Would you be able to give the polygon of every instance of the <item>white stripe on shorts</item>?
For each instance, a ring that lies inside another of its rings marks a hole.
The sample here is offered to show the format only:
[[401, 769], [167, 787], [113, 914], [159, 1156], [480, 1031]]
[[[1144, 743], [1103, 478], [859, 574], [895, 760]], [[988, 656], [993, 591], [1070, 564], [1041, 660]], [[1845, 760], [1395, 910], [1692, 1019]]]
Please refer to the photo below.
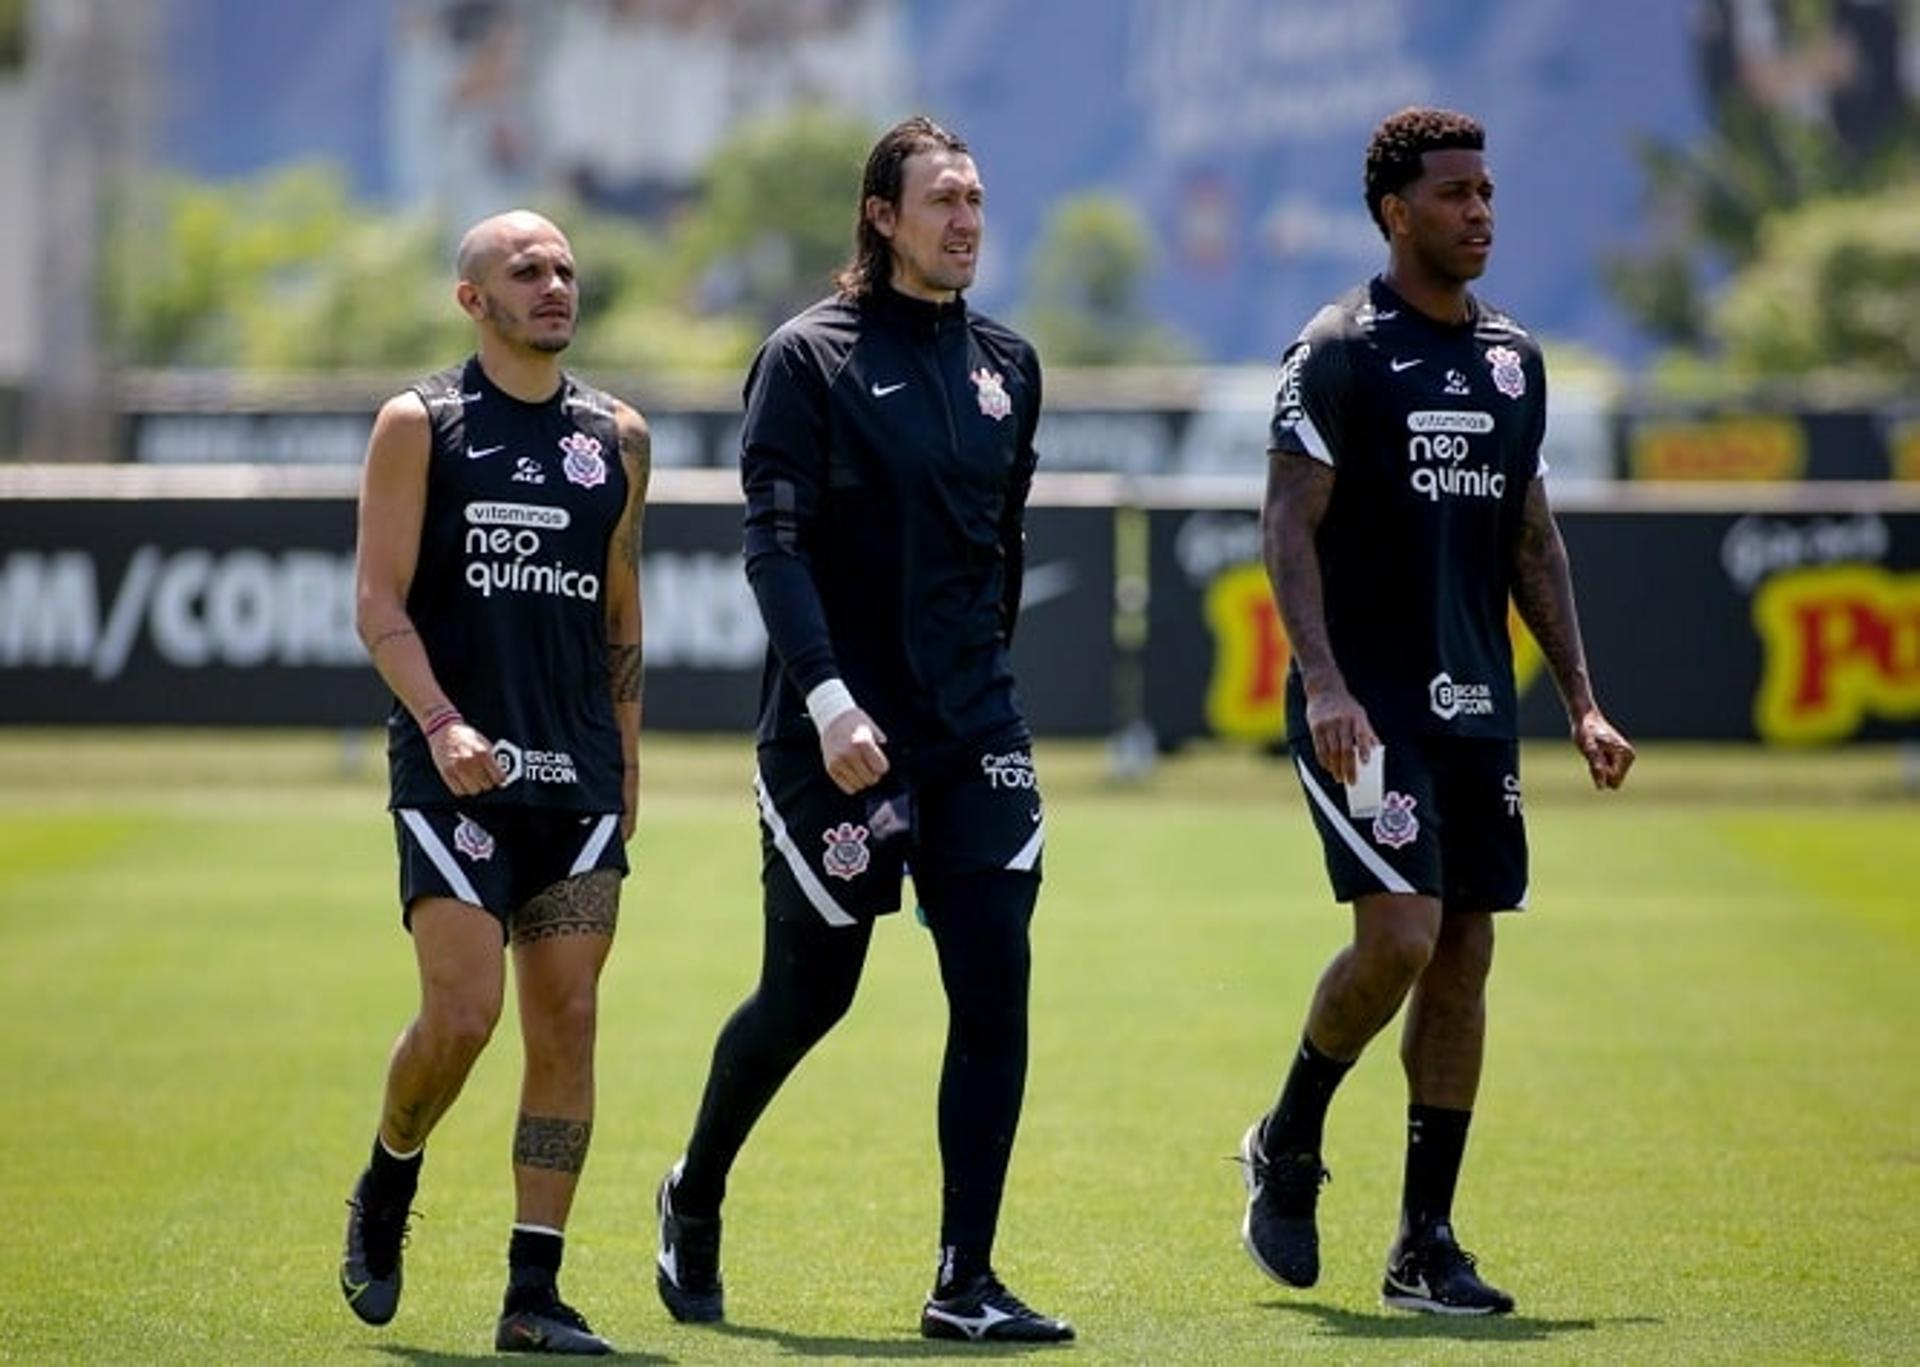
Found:
[[837, 926], [855, 925], [857, 920], [844, 910], [821, 883], [792, 839], [786, 825], [775, 807], [761, 774], [756, 770], [754, 787], [761, 814], [776, 847], [783, 857], [802, 892], [827, 923]]
[[1008, 871], [1032, 871], [1044, 846], [1044, 823], [1037, 823], [1030, 838], [1005, 866]]
[[1296, 766], [1311, 798], [1344, 842], [1389, 892], [1413, 894], [1416, 890], [1408, 881], [1372, 848], [1352, 826], [1345, 815], [1319, 786], [1301, 758], [1296, 754]]
[[400, 809], [398, 813], [420, 847], [457, 897], [462, 901], [484, 908], [485, 904], [464, 872], [422, 814], [417, 809]]
[[618, 818], [612, 814], [606, 814], [601, 816], [569, 871], [569, 877], [577, 876], [592, 870], [616, 828]]

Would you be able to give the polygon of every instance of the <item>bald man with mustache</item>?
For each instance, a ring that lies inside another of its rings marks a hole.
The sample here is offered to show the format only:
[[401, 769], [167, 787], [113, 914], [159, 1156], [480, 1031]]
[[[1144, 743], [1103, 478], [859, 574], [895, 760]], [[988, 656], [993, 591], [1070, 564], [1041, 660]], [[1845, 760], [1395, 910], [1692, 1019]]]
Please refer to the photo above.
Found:
[[507, 951], [511, 951], [525, 1063], [511, 1158], [516, 1211], [508, 1248], [509, 1281], [495, 1339], [498, 1350], [599, 1355], [612, 1349], [558, 1293], [565, 1227], [593, 1131], [597, 983], [612, 944], [636, 807], [642, 661], [639, 562], [651, 439], [638, 412], [560, 369], [559, 358], [574, 336], [579, 298], [573, 253], [562, 230], [540, 215], [518, 210], [478, 222], [459, 243], [455, 300], [475, 326], [475, 354], [416, 383], [381, 408], [368, 445], [359, 502], [356, 629], [394, 698], [386, 727], [402, 924], [411, 935], [420, 983], [420, 1007], [392, 1049], [372, 1154], [351, 1195], [339, 1286], [353, 1312], [370, 1325], [392, 1320], [402, 1292], [402, 1253], [428, 1136], [459, 1093], [502, 1012]]

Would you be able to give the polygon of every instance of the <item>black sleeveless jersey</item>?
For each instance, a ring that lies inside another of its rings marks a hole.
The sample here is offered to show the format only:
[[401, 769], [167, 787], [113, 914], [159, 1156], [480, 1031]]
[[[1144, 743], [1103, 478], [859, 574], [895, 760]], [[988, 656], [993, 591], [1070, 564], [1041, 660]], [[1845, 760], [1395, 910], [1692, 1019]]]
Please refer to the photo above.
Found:
[[[491, 383], [475, 358], [412, 385], [426, 405], [433, 426], [427, 492], [417, 563], [406, 606], [436, 677], [465, 720], [490, 739], [507, 782], [482, 796], [457, 799], [464, 806], [505, 805], [615, 813], [622, 808], [623, 759], [607, 669], [604, 576], [611, 571], [608, 549], [628, 496], [628, 482], [620, 457], [614, 399], [565, 375], [555, 397], [537, 405], [512, 398]], [[444, 806], [457, 801], [440, 778], [419, 727], [397, 699], [387, 721], [392, 806]]]
[[[1268, 450], [1318, 459], [1336, 469], [1333, 493], [1316, 540], [1328, 634], [1336, 664], [1382, 738], [1424, 734], [1512, 738], [1516, 727], [1516, 700], [1508, 626], [1511, 555], [1529, 485], [1543, 470], [1539, 455], [1546, 415], [1545, 372], [1538, 347], [1518, 325], [1470, 296], [1470, 320], [1453, 327], [1416, 311], [1377, 277], [1319, 311], [1283, 357]], [[1289, 671], [1287, 709], [1289, 737], [1306, 739], [1304, 692], [1297, 666]]]

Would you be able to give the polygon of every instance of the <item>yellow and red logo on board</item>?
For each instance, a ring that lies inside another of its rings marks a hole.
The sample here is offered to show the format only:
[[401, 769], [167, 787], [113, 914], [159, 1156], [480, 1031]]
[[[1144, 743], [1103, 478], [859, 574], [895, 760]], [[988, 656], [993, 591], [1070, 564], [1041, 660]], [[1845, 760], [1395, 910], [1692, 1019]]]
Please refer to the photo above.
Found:
[[1285, 734], [1284, 693], [1290, 649], [1262, 564], [1253, 562], [1223, 570], [1212, 579], [1205, 594], [1204, 613], [1214, 639], [1214, 666], [1206, 697], [1206, 718], [1213, 733], [1226, 738], [1264, 742]]
[[1920, 420], [1909, 420], [1895, 424], [1888, 433], [1887, 451], [1889, 462], [1889, 478], [1903, 482], [1920, 481]]
[[[1206, 697], [1206, 717], [1211, 731], [1221, 737], [1265, 743], [1285, 735], [1285, 684], [1291, 650], [1262, 565], [1256, 562], [1229, 568], [1214, 577], [1205, 593], [1204, 614], [1214, 638], [1214, 666]], [[1517, 692], [1523, 696], [1541, 670], [1541, 651], [1511, 605], [1508, 623], [1512, 643]]]
[[1842, 564], [1796, 570], [1772, 576], [1754, 595], [1753, 618], [1763, 646], [1763, 674], [1754, 705], [1755, 728], [1763, 739], [1784, 742], [1815, 742], [1847, 738], [1869, 719], [1900, 721], [1920, 716], [1920, 573], [1899, 574], [1874, 565]]
[[1753, 415], [1694, 420], [1645, 421], [1637, 425], [1630, 438], [1630, 469], [1635, 479], [1711, 481], [1770, 481], [1800, 479], [1806, 467], [1806, 437], [1800, 422], [1794, 417]]

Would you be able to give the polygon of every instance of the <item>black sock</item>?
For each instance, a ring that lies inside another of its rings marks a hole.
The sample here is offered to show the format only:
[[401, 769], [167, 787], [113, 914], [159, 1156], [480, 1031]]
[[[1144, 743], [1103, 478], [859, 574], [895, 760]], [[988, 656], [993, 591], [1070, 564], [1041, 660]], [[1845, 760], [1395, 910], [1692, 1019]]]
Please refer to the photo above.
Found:
[[1304, 1035], [1278, 1101], [1267, 1122], [1261, 1145], [1270, 1158], [1289, 1153], [1320, 1153], [1326, 1113], [1333, 1094], [1355, 1062], [1337, 1060], [1324, 1055]]
[[564, 1233], [547, 1228], [516, 1224], [511, 1231], [508, 1253], [509, 1277], [505, 1308], [509, 1312], [545, 1305], [557, 1294], [557, 1278], [564, 1252]]
[[402, 1206], [410, 1203], [416, 1191], [424, 1156], [424, 1147], [405, 1158], [395, 1157], [377, 1135], [372, 1147], [369, 1165], [368, 1196], [383, 1205]]
[[1464, 1153], [1472, 1111], [1413, 1104], [1408, 1107], [1408, 1135], [1403, 1194], [1402, 1222], [1404, 1232], [1423, 1233], [1451, 1222], [1451, 1208]]
[[949, 1245], [942, 1248], [936, 1276], [934, 1295], [936, 1299], [949, 1299], [953, 1294], [976, 1278], [990, 1271], [989, 1252], [985, 1249], [961, 1245]]

